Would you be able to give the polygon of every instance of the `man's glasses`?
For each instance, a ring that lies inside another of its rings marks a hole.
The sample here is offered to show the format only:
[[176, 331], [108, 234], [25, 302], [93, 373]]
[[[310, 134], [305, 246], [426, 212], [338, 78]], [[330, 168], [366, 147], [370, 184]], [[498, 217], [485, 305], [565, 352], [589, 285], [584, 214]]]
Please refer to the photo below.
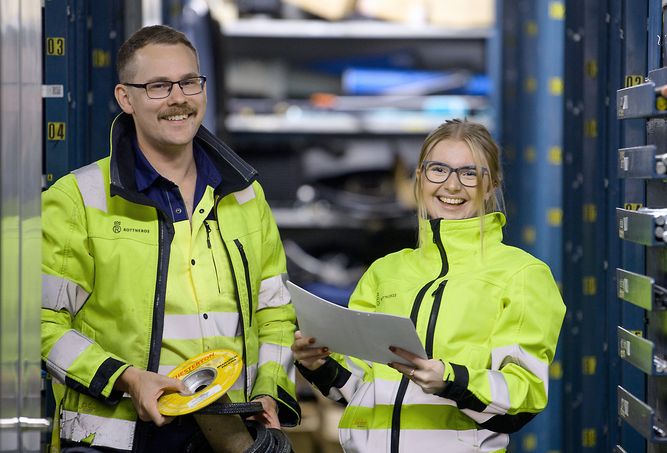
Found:
[[[457, 168], [454, 168], [444, 163], [436, 161], [423, 161], [422, 166], [426, 179], [432, 183], [439, 184], [446, 182], [452, 173], [456, 173], [459, 181], [463, 186], [470, 187], [476, 187], [478, 183], [478, 169], [474, 166], [465, 166]], [[481, 168], [482, 176], [489, 171], [485, 168]]]
[[184, 95], [190, 96], [200, 94], [203, 90], [206, 80], [206, 76], [198, 76], [176, 81], [159, 81], [142, 84], [123, 83], [123, 85], [139, 88], [144, 88], [148, 97], [151, 99], [161, 99], [166, 98], [171, 94], [174, 84], [178, 84], [180, 87]]

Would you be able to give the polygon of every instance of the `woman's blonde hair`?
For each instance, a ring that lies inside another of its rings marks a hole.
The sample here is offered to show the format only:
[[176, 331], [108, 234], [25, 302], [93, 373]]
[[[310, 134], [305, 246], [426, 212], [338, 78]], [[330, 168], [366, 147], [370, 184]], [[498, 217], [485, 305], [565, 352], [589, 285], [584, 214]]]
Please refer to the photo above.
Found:
[[[429, 218], [422, 194], [422, 187], [424, 182], [423, 167], [423, 162], [428, 159], [435, 145], [443, 140], [464, 141], [470, 148], [477, 171], [478, 187], [484, 187], [484, 174], [488, 174], [489, 182], [488, 190], [492, 192], [489, 197], [484, 197], [488, 192], [484, 190], [478, 190], [474, 202], [478, 216], [483, 219], [484, 215], [490, 212], [499, 211], [504, 212], [504, 201], [501, 187], [503, 178], [500, 157], [500, 149], [485, 126], [481, 124], [458, 119], [452, 119], [445, 122], [430, 133], [423, 142], [417, 167], [414, 188], [414, 193], [420, 218]], [[481, 170], [486, 168], [486, 172]]]

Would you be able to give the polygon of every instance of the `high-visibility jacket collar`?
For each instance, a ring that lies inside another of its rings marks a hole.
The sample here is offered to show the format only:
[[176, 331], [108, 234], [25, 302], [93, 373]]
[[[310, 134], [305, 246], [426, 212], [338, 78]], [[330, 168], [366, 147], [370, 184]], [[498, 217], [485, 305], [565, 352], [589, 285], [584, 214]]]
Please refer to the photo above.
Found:
[[[134, 121], [131, 115], [122, 112], [115, 118], [110, 131], [111, 156], [110, 167], [111, 195], [120, 195], [133, 201], [143, 204], [152, 204], [148, 198], [137, 192], [134, 168], [135, 160], [132, 141], [136, 135]], [[224, 196], [245, 189], [255, 180], [258, 174], [256, 170], [240, 158], [223, 142], [201, 125], [194, 140], [207, 154], [211, 159], [222, 177], [222, 182], [216, 190], [216, 195]]]
[[[469, 262], [471, 255], [483, 256], [483, 249], [490, 245], [502, 242], [503, 237], [502, 228], [506, 222], [505, 216], [499, 212], [494, 212], [481, 217], [476, 217], [459, 220], [431, 219], [419, 219], [419, 225], [421, 242], [419, 252], [423, 254], [426, 262], [430, 262], [434, 259], [442, 259], [443, 248], [450, 265], [462, 260]], [[483, 235], [484, 247], [480, 246]]]

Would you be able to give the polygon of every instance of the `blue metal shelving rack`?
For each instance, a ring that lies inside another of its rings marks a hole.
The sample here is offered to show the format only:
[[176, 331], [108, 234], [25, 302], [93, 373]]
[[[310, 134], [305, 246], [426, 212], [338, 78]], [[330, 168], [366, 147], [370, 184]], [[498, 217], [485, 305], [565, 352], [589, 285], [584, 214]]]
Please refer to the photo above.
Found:
[[[565, 9], [564, 2], [541, 0], [515, 0], [503, 3], [503, 81], [504, 95], [501, 142], [505, 151], [508, 224], [507, 233], [508, 243], [516, 244], [549, 264], [558, 283], [562, 278], [561, 259], [562, 223], [561, 195], [562, 168], [563, 52]], [[549, 404], [547, 409], [518, 433], [512, 436], [510, 452], [552, 452], [561, 450], [563, 373], [560, 348], [550, 370]]]

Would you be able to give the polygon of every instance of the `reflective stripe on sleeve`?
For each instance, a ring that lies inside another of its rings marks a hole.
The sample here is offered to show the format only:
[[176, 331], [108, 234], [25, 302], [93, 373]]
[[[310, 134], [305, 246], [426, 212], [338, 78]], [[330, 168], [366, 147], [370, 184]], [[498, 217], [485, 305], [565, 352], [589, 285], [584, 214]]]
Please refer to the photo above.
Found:
[[79, 189], [86, 207], [95, 208], [107, 213], [107, 204], [104, 180], [101, 170], [97, 163], [93, 163], [71, 172], [75, 175]]
[[490, 370], [487, 373], [490, 387], [492, 400], [483, 412], [495, 414], [506, 414], [510, 407], [510, 398], [508, 386], [504, 376], [501, 372]]
[[290, 347], [279, 346], [279, 345], [268, 343], [260, 344], [258, 365], [261, 366], [269, 362], [276, 362], [280, 364], [292, 381], [295, 379], [295, 372], [294, 359]]
[[70, 280], [48, 274], [42, 274], [42, 307], [56, 311], [58, 311], [64, 308], [73, 316], [82, 308], [89, 296], [89, 293], [75, 283]]
[[262, 280], [258, 298], [258, 311], [264, 308], [281, 306], [290, 303], [290, 295], [283, 281], [283, 275], [279, 275]]
[[61, 412], [60, 437], [75, 442], [80, 442], [92, 435], [94, 436], [91, 446], [96, 446], [112, 448], [123, 450], [132, 450], [135, 427], [135, 422], [80, 413], [64, 410]]
[[240, 191], [233, 193], [239, 205], [241, 205], [255, 198], [256, 194], [252, 185], [251, 185], [246, 188]]
[[46, 362], [46, 366], [51, 375], [61, 383], [65, 383], [67, 371], [75, 360], [89, 347], [93, 344], [91, 340], [76, 330], [68, 330], [55, 344], [50, 351]]
[[243, 384], [246, 377], [245, 373], [247, 369], [248, 373], [248, 377], [247, 388], [250, 389], [253, 387], [256, 379], [257, 371], [257, 365], [255, 364], [243, 368], [241, 374], [237, 380], [229, 390], [238, 390], [243, 392], [244, 388]]
[[492, 370], [500, 370], [507, 362], [514, 363], [531, 372], [541, 380], [544, 386], [545, 391], [545, 395], [548, 395], [548, 365], [528, 353], [518, 344], [495, 348], [492, 352]]
[[226, 312], [207, 312], [205, 319], [202, 314], [180, 315], [165, 315], [164, 322], [163, 340], [168, 340], [172, 339], [181, 340], [208, 338], [216, 336], [229, 337], [236, 337], [239, 317], [238, 313]]

